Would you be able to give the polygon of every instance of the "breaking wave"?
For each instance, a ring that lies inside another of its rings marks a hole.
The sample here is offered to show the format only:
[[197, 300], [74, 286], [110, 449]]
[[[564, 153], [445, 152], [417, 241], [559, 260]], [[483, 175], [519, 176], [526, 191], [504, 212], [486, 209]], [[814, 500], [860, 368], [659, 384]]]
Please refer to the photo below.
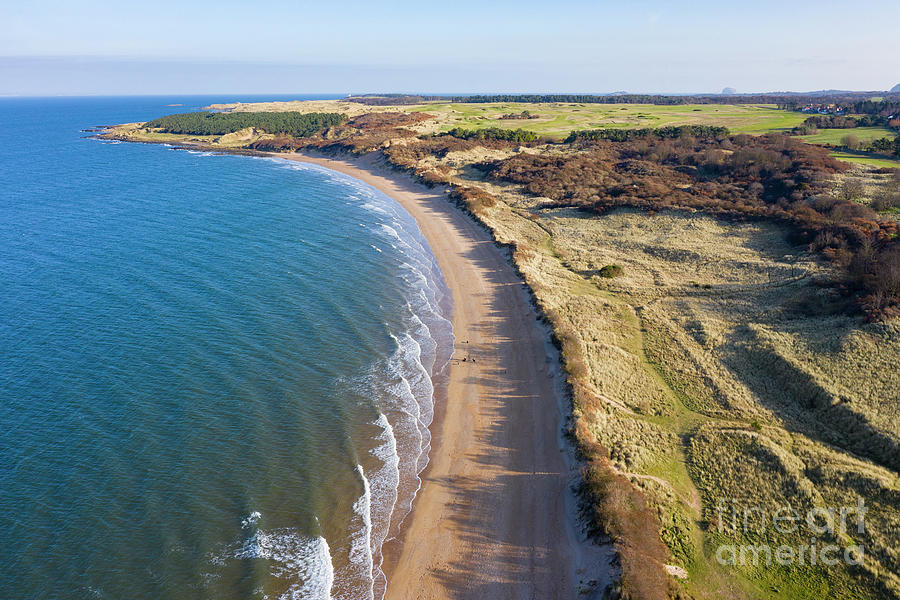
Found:
[[452, 327], [449, 318], [452, 309], [451, 300], [436, 260], [412, 217], [396, 203], [361, 183], [355, 187], [358, 196], [373, 217], [372, 223], [361, 224], [382, 239], [399, 256], [396, 268], [406, 302], [400, 326], [388, 330], [394, 346], [393, 353], [373, 368], [364, 385], [372, 391], [379, 414], [373, 425], [378, 427], [377, 445], [369, 451], [377, 466], [366, 471], [358, 465], [364, 492], [354, 507], [361, 511], [368, 510], [368, 518], [361, 519], [368, 538], [369, 556], [358, 558], [364, 572], [371, 565], [371, 597], [382, 598], [387, 584], [381, 565], [383, 544], [397, 534], [400, 525], [411, 510], [414, 499], [421, 485], [420, 475], [427, 465], [431, 444], [430, 426], [435, 413], [435, 382], [441, 385], [452, 353], [453, 343]]
[[402, 522], [410, 512], [421, 483], [421, 473], [427, 467], [431, 443], [430, 427], [435, 415], [435, 389], [444, 383], [454, 344], [450, 316], [453, 305], [436, 260], [413, 218], [398, 204], [361, 181], [314, 165], [278, 160], [284, 168], [316, 171], [348, 188], [351, 200], [368, 212], [372, 220], [358, 224], [375, 235], [379, 242], [369, 246], [397, 269], [397, 292], [405, 301], [397, 321], [384, 324], [394, 351], [376, 362], [356, 387], [378, 415], [366, 425], [379, 431], [368, 443], [355, 467], [360, 492], [352, 506], [352, 512], [344, 538], [333, 540], [336, 569], [332, 569], [332, 554], [324, 537], [306, 538], [289, 529], [268, 530], [257, 527], [264, 521], [260, 513], [252, 513], [241, 522], [254, 533], [230, 554], [234, 560], [263, 559], [269, 561], [272, 575], [299, 580], [281, 598], [335, 598], [339, 600], [383, 599], [387, 584], [383, 569], [382, 545], [396, 535]]

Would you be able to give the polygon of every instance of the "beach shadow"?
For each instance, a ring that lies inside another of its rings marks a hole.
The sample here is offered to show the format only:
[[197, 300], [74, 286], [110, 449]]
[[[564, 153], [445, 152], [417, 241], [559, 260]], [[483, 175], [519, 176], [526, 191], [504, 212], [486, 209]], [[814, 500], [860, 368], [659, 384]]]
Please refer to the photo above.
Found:
[[[566, 500], [571, 480], [559, 443], [562, 419], [552, 377], [558, 364], [547, 354], [544, 335], [521, 282], [502, 260], [490, 239], [477, 243], [465, 259], [477, 267], [497, 294], [472, 293], [472, 300], [488, 303], [479, 321], [470, 326], [480, 340], [457, 340], [456, 356], [467, 360], [456, 362], [452, 368], [462, 371], [464, 383], [477, 385], [482, 393], [479, 406], [480, 423], [473, 432], [476, 442], [463, 459], [483, 468], [490, 476], [475, 479], [463, 477], [429, 479], [427, 484], [442, 486], [453, 499], [446, 517], [466, 549], [465, 554], [432, 574], [453, 598], [542, 598], [567, 597], [574, 592], [566, 528]], [[546, 379], [546, 385], [535, 386], [537, 378]]]

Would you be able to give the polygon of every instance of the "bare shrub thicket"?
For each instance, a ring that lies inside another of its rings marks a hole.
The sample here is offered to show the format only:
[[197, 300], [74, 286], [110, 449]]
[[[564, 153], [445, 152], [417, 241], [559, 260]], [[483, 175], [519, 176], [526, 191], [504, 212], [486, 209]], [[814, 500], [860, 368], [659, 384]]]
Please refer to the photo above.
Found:
[[805, 144], [778, 134], [758, 137], [740, 136], [664, 139], [651, 136], [620, 142], [598, 141], [582, 144], [577, 152], [552, 156], [523, 154], [481, 165], [494, 179], [522, 184], [529, 193], [551, 199], [559, 207], [572, 206], [602, 214], [616, 207], [635, 207], [650, 211], [669, 209], [699, 210], [712, 215], [741, 219], [770, 219], [790, 224], [800, 240], [845, 267], [859, 264], [854, 255], [867, 243], [880, 258], [872, 259], [873, 270], [862, 273], [852, 269], [850, 280], [860, 285], [861, 303], [872, 319], [895, 313], [900, 302], [891, 279], [890, 259], [898, 247], [898, 222], [880, 218], [874, 210], [852, 201], [865, 193], [855, 179], [848, 179], [832, 197], [828, 179], [848, 167], [830, 157], [827, 149]]

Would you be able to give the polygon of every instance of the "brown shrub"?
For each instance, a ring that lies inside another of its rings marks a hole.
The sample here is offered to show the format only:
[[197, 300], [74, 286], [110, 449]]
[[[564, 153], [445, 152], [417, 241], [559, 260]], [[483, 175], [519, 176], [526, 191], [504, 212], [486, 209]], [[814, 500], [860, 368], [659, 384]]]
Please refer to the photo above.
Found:
[[[617, 207], [637, 208], [652, 212], [668, 209], [699, 210], [715, 216], [740, 219], [772, 219], [792, 225], [796, 240], [804, 242], [841, 266], [852, 265], [855, 252], [868, 237], [887, 243], [897, 234], [897, 223], [880, 219], [872, 209], [852, 201], [865, 193], [860, 181], [849, 178], [833, 196], [827, 185], [831, 176], [848, 168], [829, 156], [827, 149], [806, 144], [781, 134], [755, 137], [741, 135], [721, 139], [684, 137], [672, 140], [648, 136], [621, 142], [601, 141], [572, 145], [573, 153], [553, 156], [522, 154], [480, 165], [488, 175], [498, 180], [521, 184], [530, 193], [552, 199], [552, 206], [576, 206], [600, 214]], [[879, 263], [879, 275], [851, 276], [870, 306], [877, 304], [890, 307], [900, 303], [887, 253]], [[890, 193], [872, 204], [877, 211], [899, 204], [900, 200]], [[886, 252], [889, 244], [878, 245], [876, 253]]]
[[410, 130], [401, 128], [399, 129], [377, 129], [366, 131], [360, 131], [346, 130], [329, 132], [328, 136], [311, 141], [311, 145], [323, 151], [333, 150], [350, 152], [354, 154], [364, 154], [388, 146], [392, 140], [415, 137], [416, 133]]
[[448, 175], [449, 169], [440, 165], [439, 167], [427, 170], [419, 174], [422, 182], [429, 186], [432, 186], [449, 183], [449, 179]]
[[847, 202], [860, 198], [865, 194], [865, 185], [858, 179], [847, 178], [841, 185], [837, 192], [839, 198]]
[[393, 146], [385, 149], [384, 153], [389, 162], [395, 166], [406, 169], [416, 169], [421, 161], [431, 155], [441, 159], [451, 152], [470, 150], [479, 147], [491, 148], [496, 149], [514, 147], [514, 143], [501, 140], [466, 140], [444, 135], [446, 136], [429, 137], [410, 143]]
[[669, 553], [659, 537], [661, 526], [656, 513], [651, 510], [643, 494], [633, 486], [629, 480], [611, 467], [607, 458], [600, 457], [589, 461], [583, 473], [583, 479], [593, 501], [591, 508], [595, 520], [606, 534], [610, 536], [617, 549], [620, 563], [621, 576], [616, 588], [622, 599], [646, 600], [662, 600], [669, 597], [669, 579], [664, 567]]
[[874, 242], [868, 240], [858, 248], [849, 262], [849, 270], [852, 278], [870, 293], [860, 300], [860, 304], [871, 321], [900, 315], [900, 242]]
[[433, 118], [433, 115], [423, 113], [383, 112], [373, 112], [364, 114], [354, 118], [347, 123], [348, 127], [354, 128], [367, 131], [383, 129], [392, 129], [402, 127], [408, 127]]
[[497, 201], [493, 195], [477, 187], [457, 186], [452, 189], [450, 193], [451, 199], [463, 205], [468, 211], [477, 216], [482, 216], [485, 210], [495, 205]]
[[248, 147], [253, 150], [283, 152], [290, 151], [292, 152], [309, 145], [308, 140], [285, 135], [280, 135], [270, 139], [262, 139], [251, 143]]

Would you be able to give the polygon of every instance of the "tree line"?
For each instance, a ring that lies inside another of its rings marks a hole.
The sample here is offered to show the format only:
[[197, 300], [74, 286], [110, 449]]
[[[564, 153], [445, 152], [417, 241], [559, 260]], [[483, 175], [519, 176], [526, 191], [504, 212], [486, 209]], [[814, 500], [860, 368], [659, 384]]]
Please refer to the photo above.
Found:
[[900, 135], [894, 138], [886, 137], [874, 140], [867, 144], [860, 141], [856, 135], [851, 133], [842, 137], [840, 141], [840, 146], [852, 150], [858, 150], [880, 154], [890, 155], [892, 154], [900, 158]]
[[869, 127], [888, 126], [889, 120], [887, 116], [877, 115], [845, 116], [839, 115], [815, 115], [804, 120], [802, 124], [795, 129], [843, 129], [861, 127]]
[[800, 110], [808, 104], [833, 103], [853, 107], [853, 112], [864, 114], [876, 114], [887, 105], [900, 105], [900, 94], [887, 93], [885, 102], [874, 103], [869, 100], [876, 92], [836, 92], [817, 94], [798, 94], [782, 93], [743, 95], [698, 95], [618, 94], [595, 95], [591, 94], [504, 94], [449, 96], [392, 94], [367, 95], [348, 97], [348, 101], [370, 105], [410, 105], [428, 102], [471, 103], [517, 103], [632, 104], [675, 105], [696, 104], [775, 104], [785, 110]]
[[687, 136], [698, 138], [715, 138], [729, 136], [729, 131], [726, 127], [701, 125], [689, 125], [685, 126], [668, 126], [659, 128], [625, 129], [606, 128], [574, 131], [570, 133], [565, 142], [605, 140], [617, 142], [624, 142], [645, 137], [652, 137], [660, 139], [669, 139]]
[[520, 143], [526, 143], [535, 141], [539, 138], [536, 133], [522, 129], [506, 129], [495, 127], [491, 127], [479, 129], [466, 129], [457, 127], [452, 129], [445, 134], [456, 138], [468, 140], [501, 140]]
[[340, 125], [347, 119], [344, 115], [336, 113], [264, 112], [236, 112], [224, 113], [206, 111], [169, 115], [145, 123], [145, 127], [161, 130], [168, 133], [199, 135], [223, 135], [251, 127], [273, 134], [284, 134], [296, 137], [308, 137], [325, 128]]
[[[872, 121], [865, 121], [877, 125], [885, 125], [896, 128], [900, 126], [900, 96], [894, 94], [880, 101], [843, 99], [833, 99], [831, 110], [854, 115], [866, 115], [872, 117]], [[811, 104], [815, 105], [822, 104], [829, 101], [819, 98], [811, 102], [805, 102], [792, 99], [791, 101], [778, 103], [778, 108], [799, 112]], [[834, 117], [838, 119], [845, 118], [854, 118], [861, 120], [866, 117], [843, 117], [839, 115], [815, 115], [813, 119]], [[896, 123], [890, 125], [891, 118], [897, 119]]]
[[892, 139], [887, 137], [874, 140], [868, 145], [867, 150], [871, 152], [885, 154], [893, 154], [899, 158], [900, 158], [900, 135]]

